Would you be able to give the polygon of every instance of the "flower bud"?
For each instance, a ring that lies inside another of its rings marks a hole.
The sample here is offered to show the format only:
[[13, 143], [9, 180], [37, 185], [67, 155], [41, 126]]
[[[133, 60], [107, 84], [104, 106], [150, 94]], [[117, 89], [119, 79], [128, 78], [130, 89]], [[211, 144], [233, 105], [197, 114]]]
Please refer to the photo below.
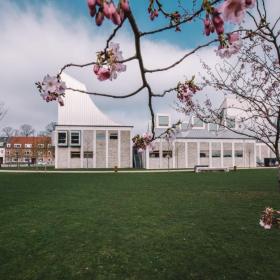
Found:
[[103, 23], [104, 17], [104, 16], [103, 12], [99, 10], [96, 16], [95, 21], [96, 21], [96, 25], [99, 26]]

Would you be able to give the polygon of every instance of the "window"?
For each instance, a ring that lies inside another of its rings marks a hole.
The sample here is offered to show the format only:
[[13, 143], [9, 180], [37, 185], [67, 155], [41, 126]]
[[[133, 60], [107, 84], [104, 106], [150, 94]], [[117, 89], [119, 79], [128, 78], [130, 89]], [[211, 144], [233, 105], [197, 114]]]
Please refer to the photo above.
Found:
[[217, 131], [218, 129], [218, 125], [217, 124], [209, 123], [208, 126], [209, 131]]
[[204, 128], [204, 124], [203, 121], [196, 117], [193, 117], [192, 120], [192, 124], [193, 128]]
[[106, 135], [105, 137], [105, 132], [100, 132], [96, 133], [96, 140], [99, 141], [105, 141]]
[[93, 158], [93, 152], [91, 151], [85, 151], [84, 154], [84, 158]]
[[25, 151], [24, 154], [26, 155], [30, 155], [30, 151]]
[[80, 131], [71, 131], [71, 142], [70, 140], [71, 146], [80, 146]]
[[44, 144], [37, 144], [37, 148], [44, 148]]
[[80, 158], [80, 152], [73, 152], [72, 150], [71, 154], [71, 158]]
[[48, 149], [49, 148], [52, 148], [52, 144], [47, 144]]
[[32, 144], [25, 144], [25, 148], [32, 148]]
[[163, 151], [162, 154], [163, 158], [172, 158], [172, 151], [170, 151], [166, 150], [168, 151]]
[[228, 129], [229, 128], [233, 128], [234, 130], [235, 126], [235, 118], [233, 117], [228, 117], [226, 120]]
[[213, 150], [212, 153], [212, 158], [220, 158], [221, 156], [221, 151], [219, 150]]
[[243, 156], [243, 151], [242, 150], [239, 150], [235, 151], [235, 157], [240, 158], [244, 157]]
[[68, 145], [67, 141], [68, 143], [67, 138], [67, 132], [65, 131], [59, 131], [58, 134], [58, 146], [66, 146]]
[[11, 148], [11, 144], [7, 144], [7, 148]]
[[149, 156], [150, 154], [150, 158], [159, 158], [159, 151], [157, 151], [159, 150], [155, 151], [150, 152]]
[[225, 150], [224, 153], [223, 157], [225, 158], [232, 157], [232, 151], [230, 150]]
[[158, 127], [169, 127], [170, 125], [169, 120], [169, 116], [167, 115], [158, 115]]
[[14, 148], [21, 148], [21, 144], [14, 144]]
[[208, 158], [209, 156], [209, 151], [207, 150], [201, 150], [200, 153], [200, 158]]
[[112, 140], [113, 139], [118, 139], [118, 133], [110, 133], [110, 137], [108, 137]]

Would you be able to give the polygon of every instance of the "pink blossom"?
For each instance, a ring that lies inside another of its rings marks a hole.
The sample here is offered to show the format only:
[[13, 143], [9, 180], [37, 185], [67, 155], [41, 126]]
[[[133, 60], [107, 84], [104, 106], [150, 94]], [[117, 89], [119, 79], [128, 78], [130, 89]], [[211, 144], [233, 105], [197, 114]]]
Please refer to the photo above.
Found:
[[212, 15], [212, 22], [217, 34], [220, 35], [224, 33], [224, 22], [219, 12], [215, 9]]
[[121, 0], [120, 4], [121, 8], [124, 12], [125, 13], [129, 13], [130, 12], [130, 8], [128, 0]]
[[108, 4], [106, 3], [108, 2], [104, 2], [103, 7], [103, 12], [106, 18], [110, 19], [111, 15], [111, 11]]
[[245, 0], [246, 9], [247, 8], [253, 8], [255, 6], [256, 0]]
[[60, 78], [60, 76], [54, 76], [46, 75], [43, 80], [43, 82], [37, 82], [36, 85], [38, 89], [41, 94], [41, 97], [47, 102], [53, 101], [57, 100], [62, 107], [64, 104], [62, 97], [63, 96], [65, 95], [66, 85]]
[[118, 12], [116, 11], [111, 15], [111, 19], [114, 24], [119, 25], [121, 24], [121, 18]]
[[221, 42], [221, 44], [216, 52], [216, 54], [222, 58], [229, 58], [234, 54], [238, 53], [240, 49], [242, 46], [242, 41], [241, 41], [238, 33], [236, 32], [234, 33], [229, 34], [227, 39], [225, 42]]
[[246, 8], [245, 1], [246, 0], [226, 0], [219, 8], [219, 12], [221, 12], [225, 21], [229, 21], [230, 22], [239, 24], [243, 20], [245, 13]]
[[106, 80], [110, 78], [111, 74], [110, 70], [107, 68], [102, 67], [100, 68], [99, 69], [97, 74], [98, 80], [102, 81]]
[[95, 22], [96, 20], [96, 25], [98, 26], [102, 25], [104, 18], [104, 14], [100, 9], [96, 15]]

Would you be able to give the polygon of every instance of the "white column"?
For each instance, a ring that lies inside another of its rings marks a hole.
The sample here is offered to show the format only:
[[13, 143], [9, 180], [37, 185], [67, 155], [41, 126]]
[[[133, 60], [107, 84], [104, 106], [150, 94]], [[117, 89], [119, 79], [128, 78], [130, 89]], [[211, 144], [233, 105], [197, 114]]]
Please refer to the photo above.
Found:
[[96, 143], [96, 130], [94, 130], [93, 133], [93, 168], [96, 168], [96, 160], [97, 156]]
[[149, 169], [149, 163], [150, 159], [149, 152], [150, 154], [149, 148], [148, 146], [145, 152], [146, 154], [146, 169]]
[[[121, 139], [121, 134], [119, 129], [118, 131], [118, 168], [121, 168], [121, 140], [120, 137]], [[131, 149], [131, 146], [130, 147]]]
[[197, 142], [197, 164], [200, 165], [200, 142]]
[[84, 134], [82, 129], [80, 132], [80, 146], [81, 144], [80, 149], [80, 168], [83, 168], [84, 152], [83, 154], [84, 150], [84, 145], [83, 141], [84, 142], [83, 140]]
[[245, 150], [244, 139], [242, 145], [243, 159], [243, 167], [246, 167], [246, 159]]
[[133, 165], [133, 147], [131, 133], [131, 129], [129, 132], [130, 137], [129, 135], [130, 147], [130, 166], [132, 169]]
[[70, 168], [71, 154], [71, 149], [69, 146], [67, 149], [68, 155], [67, 160], [68, 158], [67, 163], [67, 167]]
[[254, 162], [253, 163], [253, 167], [256, 167], [256, 163], [257, 159], [256, 156], [257, 158], [256, 153], [256, 144], [254, 141], [253, 145], [254, 149], [253, 150], [253, 158]]
[[162, 167], [162, 139], [160, 139], [160, 143], [159, 154], [160, 152], [159, 158], [160, 162], [159, 163], [161, 169]]
[[212, 142], [209, 142], [209, 166], [212, 167]]
[[106, 143], [106, 151], [105, 155], [106, 159], [106, 168], [108, 168], [108, 146], [109, 142], [108, 137], [108, 130], [106, 130], [106, 132], [105, 136], [106, 140], [105, 139]]
[[188, 168], [188, 142], [185, 142], [185, 168]]
[[232, 142], [232, 166], [235, 166], [235, 144], [236, 143]]
[[[55, 168], [58, 168], [58, 134], [56, 130], [55, 132], [55, 138], [54, 140], [55, 144], [54, 142], [55, 146]], [[5, 156], [4, 159], [6, 158]]]
[[223, 158], [224, 152], [224, 146], [222, 141], [220, 145], [221, 149], [221, 167], [224, 167], [224, 156]]
[[[176, 160], [175, 155], [175, 151], [176, 151], [175, 147], [175, 143], [173, 140], [172, 145], [172, 168], [174, 169], [176, 164], [175, 163], [175, 158]], [[178, 169], [178, 166], [177, 167]]]

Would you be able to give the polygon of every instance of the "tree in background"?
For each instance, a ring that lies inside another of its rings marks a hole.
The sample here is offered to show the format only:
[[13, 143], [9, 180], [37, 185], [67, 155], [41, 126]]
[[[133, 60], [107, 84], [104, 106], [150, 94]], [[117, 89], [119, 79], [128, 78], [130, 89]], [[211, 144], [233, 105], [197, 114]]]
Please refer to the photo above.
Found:
[[50, 136], [55, 129], [55, 127], [57, 123], [53, 121], [51, 122], [45, 127], [46, 135], [49, 135]]
[[[204, 63], [207, 75], [203, 77], [204, 82], [202, 87], [210, 88], [214, 88], [219, 95], [233, 97], [236, 102], [232, 108], [238, 117], [233, 121], [230, 116], [226, 115], [224, 110], [214, 105], [212, 101], [208, 96], [202, 105], [199, 95], [203, 95], [203, 93], [189, 95], [189, 100], [180, 102], [180, 109], [187, 114], [193, 114], [206, 123], [213, 123], [239, 134], [253, 138], [260, 142], [265, 143], [275, 155], [276, 159], [280, 163], [279, 143], [280, 139], [280, 44], [279, 35], [280, 37], [280, 28], [278, 24], [280, 17], [273, 21], [268, 19], [265, 7], [257, 9], [257, 16], [250, 15], [254, 20], [255, 26], [258, 26], [260, 21], [263, 27], [259, 31], [250, 33], [250, 40], [243, 43], [243, 47], [240, 50], [236, 59], [230, 61], [226, 60], [212, 68]], [[280, 167], [278, 178], [280, 191]]]
[[5, 103], [0, 102], [0, 122], [2, 120], [7, 112], [7, 110], [4, 104]]
[[24, 124], [20, 126], [20, 135], [28, 137], [29, 136], [34, 135], [35, 131], [35, 130], [31, 125], [27, 124]]
[[9, 138], [14, 135], [14, 129], [12, 127], [8, 126], [6, 128], [5, 126], [2, 130], [2, 135], [5, 137]]

